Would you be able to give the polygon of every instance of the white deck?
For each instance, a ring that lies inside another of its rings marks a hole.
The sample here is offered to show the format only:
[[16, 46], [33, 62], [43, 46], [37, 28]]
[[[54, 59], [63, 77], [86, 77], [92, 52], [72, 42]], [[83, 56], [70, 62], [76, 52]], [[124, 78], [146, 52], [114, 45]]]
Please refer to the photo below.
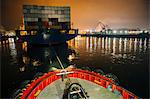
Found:
[[[121, 96], [119, 96], [115, 94], [110, 91], [109, 90], [97, 85], [98, 84], [95, 84], [89, 81], [77, 78], [71, 78], [71, 82], [77, 82], [82, 85], [82, 86], [88, 94], [89, 98], [90, 99], [123, 99], [123, 97]], [[63, 83], [60, 78], [59, 80], [57, 80], [49, 85], [38, 95], [37, 99], [62, 99], [63, 94], [65, 86], [66, 79]]]

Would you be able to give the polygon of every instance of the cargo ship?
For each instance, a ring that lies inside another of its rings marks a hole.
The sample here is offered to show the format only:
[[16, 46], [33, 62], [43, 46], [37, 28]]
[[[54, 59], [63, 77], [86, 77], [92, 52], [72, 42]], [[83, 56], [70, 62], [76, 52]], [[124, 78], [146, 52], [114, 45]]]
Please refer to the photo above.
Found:
[[[16, 30], [17, 41], [20, 42], [24, 42], [24, 41], [29, 43], [30, 44], [34, 45], [35, 43], [35, 45], [42, 44], [47, 45], [47, 44], [49, 45], [54, 44], [65, 43], [65, 42], [74, 38], [78, 35], [78, 30], [74, 29], [70, 30], [68, 30], [54, 29], [51, 29], [47, 30]], [[22, 36], [22, 33], [25, 33], [25, 35], [23, 34]], [[69, 33], [72, 32], [72, 34]]]
[[30, 43], [31, 44], [53, 44], [62, 43], [67, 41], [77, 36], [78, 32], [78, 29], [71, 29], [70, 12], [70, 7], [66, 6], [47, 6], [29, 5], [24, 5], [23, 8], [23, 13], [24, 17], [23, 18], [23, 22], [21, 26], [20, 25], [20, 29], [16, 30], [17, 41], [26, 41]]
[[116, 83], [114, 79], [110, 78], [110, 76], [103, 75], [99, 73], [89, 71], [75, 68], [72, 66], [70, 66], [64, 69], [56, 69], [50, 72], [41, 75], [27, 84], [26, 87], [26, 88], [21, 89], [20, 92], [15, 98], [28, 99], [72, 99], [138, 99], [138, 97], [132, 93], [125, 89], [121, 87]]

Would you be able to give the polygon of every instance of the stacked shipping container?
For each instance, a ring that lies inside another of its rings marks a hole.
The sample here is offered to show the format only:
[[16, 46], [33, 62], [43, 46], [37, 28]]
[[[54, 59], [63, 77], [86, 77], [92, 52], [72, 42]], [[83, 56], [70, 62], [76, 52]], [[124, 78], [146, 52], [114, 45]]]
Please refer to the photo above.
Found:
[[52, 28], [59, 29], [69, 29], [71, 28], [70, 23], [70, 7], [64, 6], [43, 6], [29, 5], [25, 5], [23, 6], [24, 20], [25, 28], [26, 30], [31, 29], [39, 29], [37, 30], [42, 29]]

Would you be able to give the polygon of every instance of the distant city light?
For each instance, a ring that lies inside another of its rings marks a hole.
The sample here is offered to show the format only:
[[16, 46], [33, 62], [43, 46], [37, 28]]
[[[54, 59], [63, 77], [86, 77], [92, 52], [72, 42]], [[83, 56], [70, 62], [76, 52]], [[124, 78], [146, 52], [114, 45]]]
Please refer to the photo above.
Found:
[[144, 33], [147, 33], [149, 31], [145, 30]]
[[123, 33], [122, 29], [120, 32], [121, 33]]
[[141, 29], [140, 33], [144, 32], [142, 31]]
[[92, 30], [88, 30], [91, 32], [92, 32]]
[[128, 33], [127, 29], [126, 31], [125, 29], [125, 33]]
[[117, 33], [117, 31], [115, 30], [113, 30], [113, 33]]

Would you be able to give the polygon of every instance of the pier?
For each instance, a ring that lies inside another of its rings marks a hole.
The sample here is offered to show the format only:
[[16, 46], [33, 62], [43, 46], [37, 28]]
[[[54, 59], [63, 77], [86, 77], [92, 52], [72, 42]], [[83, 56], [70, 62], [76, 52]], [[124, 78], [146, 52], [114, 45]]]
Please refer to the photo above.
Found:
[[140, 34], [119, 34], [121, 35], [117, 34], [119, 35], [111, 34], [78, 34], [84, 37], [108, 37], [115, 38], [113, 37], [118, 38], [149, 38], [150, 36], [148, 33], [144, 33]]

